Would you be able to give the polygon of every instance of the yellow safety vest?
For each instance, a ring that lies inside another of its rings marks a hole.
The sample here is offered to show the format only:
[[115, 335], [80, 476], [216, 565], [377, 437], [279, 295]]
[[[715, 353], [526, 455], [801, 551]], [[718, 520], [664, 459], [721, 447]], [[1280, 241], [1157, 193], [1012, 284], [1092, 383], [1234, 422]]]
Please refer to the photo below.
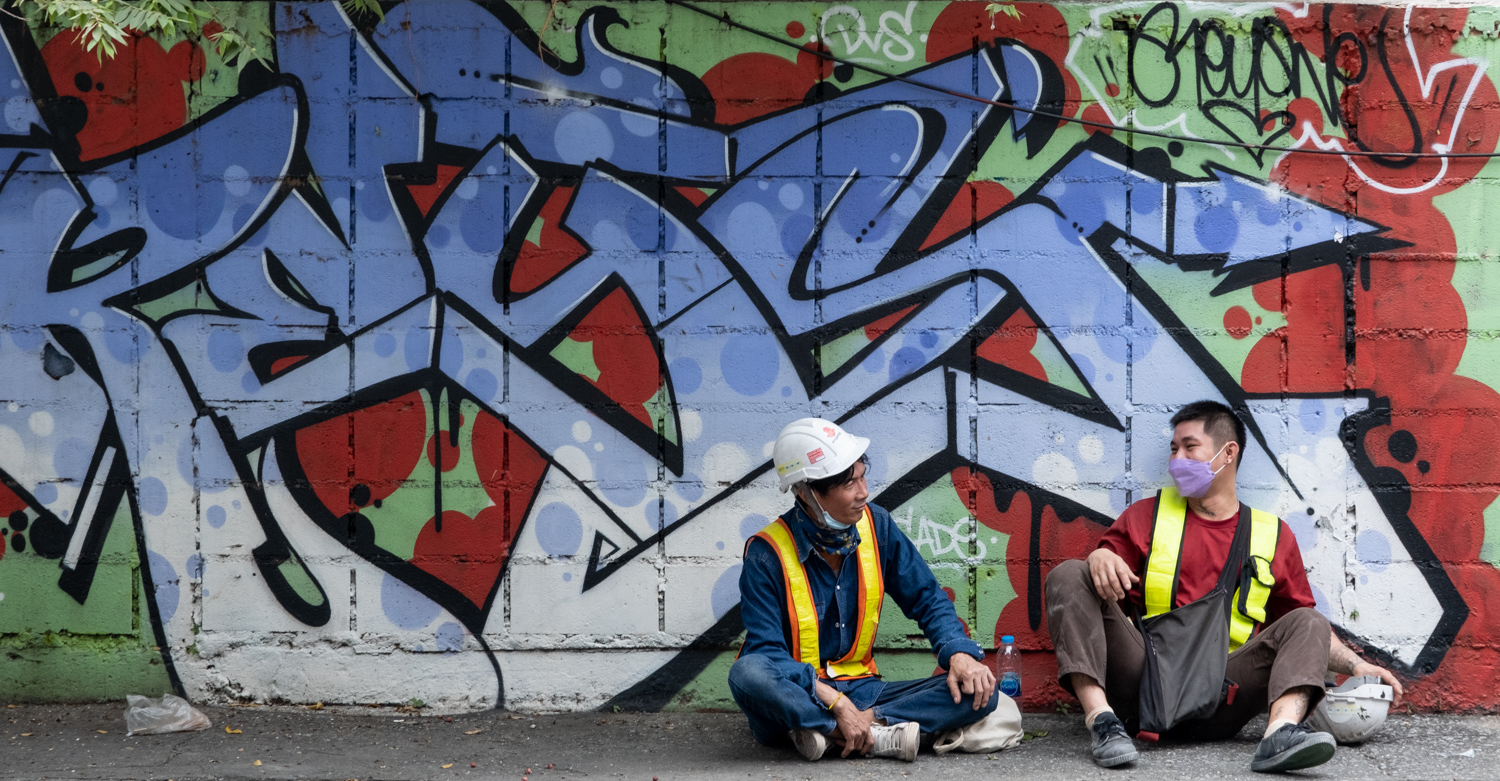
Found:
[[[1187, 503], [1175, 488], [1164, 488], [1157, 495], [1151, 544], [1143, 586], [1146, 618], [1161, 614], [1171, 610], [1178, 587], [1181, 548], [1185, 530]], [[1228, 651], [1232, 652], [1247, 641], [1257, 626], [1266, 620], [1265, 606], [1275, 582], [1271, 567], [1280, 531], [1280, 520], [1275, 515], [1251, 508], [1250, 559], [1253, 568], [1247, 589], [1242, 586], [1236, 589], [1231, 612], [1230, 641]]]
[[853, 679], [878, 675], [872, 651], [884, 595], [879, 549], [868, 507], [856, 525], [861, 540], [855, 554], [859, 579], [859, 629], [855, 641], [847, 654], [838, 660], [823, 660], [819, 642], [819, 621], [813, 595], [806, 571], [799, 559], [795, 539], [786, 519], [778, 518], [752, 537], [764, 539], [778, 555], [783, 571], [789, 621], [791, 625], [791, 649], [793, 657], [814, 667], [823, 679]]

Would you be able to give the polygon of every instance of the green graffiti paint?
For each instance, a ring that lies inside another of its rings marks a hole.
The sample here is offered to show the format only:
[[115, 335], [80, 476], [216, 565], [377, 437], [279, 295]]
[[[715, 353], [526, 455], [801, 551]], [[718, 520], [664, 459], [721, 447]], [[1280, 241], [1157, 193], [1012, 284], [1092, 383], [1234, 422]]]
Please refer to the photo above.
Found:
[[11, 701], [91, 701], [119, 699], [129, 693], [171, 691], [171, 682], [152, 630], [128, 508], [122, 508], [111, 524], [87, 601], [81, 605], [57, 587], [58, 562], [27, 552], [8, 551], [0, 563], [0, 655], [0, 696]]

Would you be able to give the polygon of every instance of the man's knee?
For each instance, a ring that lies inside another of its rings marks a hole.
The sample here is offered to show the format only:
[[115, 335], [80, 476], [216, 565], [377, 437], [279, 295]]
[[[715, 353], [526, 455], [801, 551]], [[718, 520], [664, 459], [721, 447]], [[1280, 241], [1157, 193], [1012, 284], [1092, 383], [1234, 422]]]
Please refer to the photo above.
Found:
[[732, 693], [738, 702], [747, 697], [756, 698], [776, 685], [778, 678], [775, 668], [767, 657], [757, 654], [739, 657], [731, 667], [728, 678], [728, 682]]
[[1080, 587], [1087, 588], [1091, 587], [1091, 577], [1086, 560], [1072, 559], [1060, 563], [1050, 571], [1045, 580], [1044, 592], [1049, 601], [1058, 595], [1075, 590]]
[[948, 709], [945, 723], [951, 728], [963, 727], [981, 721], [995, 711], [1004, 695], [1000, 692], [998, 681], [992, 694], [984, 705], [978, 709], [973, 708], [974, 695], [964, 693], [958, 703], [952, 703], [951, 697], [944, 699]]
[[1327, 618], [1313, 608], [1302, 607], [1292, 610], [1283, 616], [1278, 622], [1286, 622], [1288, 630], [1297, 633], [1309, 633], [1319, 636], [1328, 636], [1331, 632], [1331, 625]]

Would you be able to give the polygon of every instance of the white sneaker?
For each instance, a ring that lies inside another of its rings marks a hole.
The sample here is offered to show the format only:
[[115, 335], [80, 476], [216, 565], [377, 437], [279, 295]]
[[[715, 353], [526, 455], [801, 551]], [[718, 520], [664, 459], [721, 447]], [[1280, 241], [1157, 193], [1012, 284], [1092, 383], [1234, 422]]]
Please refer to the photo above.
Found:
[[817, 761], [823, 756], [827, 749], [828, 743], [826, 736], [816, 730], [808, 729], [790, 731], [790, 736], [798, 752], [809, 761]]
[[916, 761], [920, 740], [920, 728], [917, 722], [906, 722], [889, 726], [872, 726], [871, 730], [874, 746], [871, 756], [894, 758], [909, 762]]

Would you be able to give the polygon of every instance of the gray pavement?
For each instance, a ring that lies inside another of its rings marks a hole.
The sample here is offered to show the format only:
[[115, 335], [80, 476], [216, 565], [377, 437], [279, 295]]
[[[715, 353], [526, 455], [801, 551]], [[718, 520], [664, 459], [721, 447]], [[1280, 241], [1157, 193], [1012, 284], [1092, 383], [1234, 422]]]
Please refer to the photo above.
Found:
[[[426, 779], [495, 778], [540, 781], [571, 779], [819, 779], [910, 778], [933, 779], [1192, 778], [1251, 777], [1247, 763], [1264, 722], [1253, 724], [1236, 740], [1212, 744], [1148, 746], [1134, 767], [1111, 771], [1096, 769], [1086, 756], [1087, 738], [1078, 715], [1028, 714], [1024, 722], [1032, 736], [1016, 749], [990, 756], [923, 754], [914, 765], [877, 759], [804, 761], [790, 750], [765, 749], [754, 744], [738, 713], [586, 713], [539, 715], [491, 712], [450, 716], [392, 708], [204, 707], [214, 726], [209, 732], [126, 737], [122, 705], [28, 705], [5, 708], [0, 735], [0, 779]], [[1500, 777], [1500, 716], [1397, 716], [1381, 734], [1363, 746], [1342, 748], [1330, 764], [1292, 775], [1310, 778], [1485, 779]]]

